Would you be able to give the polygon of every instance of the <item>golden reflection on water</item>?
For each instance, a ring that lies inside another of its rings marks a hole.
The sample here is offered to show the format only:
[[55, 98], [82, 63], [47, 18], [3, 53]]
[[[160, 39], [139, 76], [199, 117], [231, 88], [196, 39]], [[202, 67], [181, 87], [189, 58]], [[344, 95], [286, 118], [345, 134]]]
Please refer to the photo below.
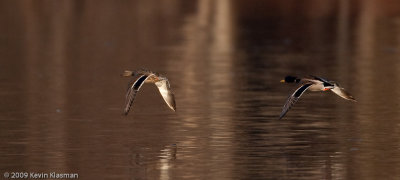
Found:
[[170, 169], [172, 166], [172, 161], [176, 160], [176, 158], [177, 148], [175, 144], [174, 146], [161, 150], [160, 158], [159, 162], [160, 166], [160, 179], [164, 180], [168, 179], [172, 179], [170, 177]]
[[[378, 179], [386, 174], [390, 174], [393, 177], [399, 177], [399, 168], [390, 168], [380, 169], [385, 164], [391, 164], [387, 161], [384, 161], [380, 158], [375, 158], [385, 151], [395, 149], [398, 145], [399, 140], [398, 136], [385, 136], [380, 135], [379, 131], [387, 126], [396, 126], [399, 121], [388, 117], [398, 116], [399, 111], [390, 108], [386, 105], [395, 106], [397, 110], [399, 98], [384, 98], [384, 94], [390, 94], [390, 90], [383, 87], [390, 83], [389, 87], [394, 88], [398, 83], [392, 84], [390, 82], [400, 82], [399, 75], [394, 72], [398, 71], [399, 63], [398, 52], [400, 41], [391, 42], [393, 33], [399, 33], [399, 31], [391, 31], [382, 26], [382, 21], [377, 14], [380, 12], [378, 8], [379, 2], [375, 0], [368, 0], [363, 3], [360, 9], [360, 16], [357, 21], [356, 52], [356, 58], [357, 60], [355, 65], [358, 78], [357, 88], [360, 101], [356, 107], [355, 120], [357, 130], [360, 141], [368, 141], [368, 143], [362, 143], [359, 146], [360, 153], [356, 153], [350, 159], [349, 166], [361, 167], [349, 173], [356, 175], [361, 179]], [[369, 163], [363, 163], [355, 159], [365, 159], [366, 154], [370, 156]], [[393, 129], [389, 130], [388, 134], [398, 134], [398, 127], [397, 130]], [[395, 47], [381, 44], [382, 40]], [[395, 49], [396, 53], [392, 54], [393, 48]], [[391, 20], [385, 20], [392, 24]]]
[[[209, 130], [209, 139], [205, 139], [208, 147], [215, 147], [210, 151], [211, 157], [204, 156], [200, 157], [196, 155], [192, 157], [188, 157], [188, 160], [203, 158], [219, 159], [220, 167], [226, 166], [225, 162], [231, 158], [229, 154], [225, 154], [224, 156], [212, 157], [213, 151], [221, 151], [217, 147], [225, 148], [218, 139], [221, 137], [231, 137], [231, 131], [228, 117], [232, 116], [230, 109], [221, 109], [221, 107], [232, 107], [232, 89], [220, 87], [232, 87], [234, 82], [232, 75], [233, 70], [232, 63], [233, 58], [231, 56], [234, 49], [233, 35], [234, 27], [232, 24], [232, 9], [231, 1], [227, 0], [213, 1], [206, 0], [204, 1], [198, 1], [198, 12], [187, 18], [192, 20], [186, 22], [183, 26], [184, 32], [184, 39], [183, 43], [178, 45], [183, 53], [183, 55], [179, 60], [173, 61], [167, 67], [170, 71], [174, 72], [177, 67], [184, 67], [184, 70], [179, 72], [182, 81], [176, 81], [182, 87], [196, 87], [200, 89], [186, 88], [181, 89], [180, 96], [186, 98], [180, 103], [194, 105], [194, 107], [187, 110], [183, 109], [177, 116], [182, 120], [182, 129], [196, 129], [200, 127], [199, 123], [206, 120], [199, 116], [206, 114], [208, 127], [215, 127]], [[189, 136], [179, 142], [184, 146], [197, 146], [199, 138]], [[229, 170], [213, 174], [209, 178], [229, 177]], [[224, 121], [222, 126], [220, 121]]]

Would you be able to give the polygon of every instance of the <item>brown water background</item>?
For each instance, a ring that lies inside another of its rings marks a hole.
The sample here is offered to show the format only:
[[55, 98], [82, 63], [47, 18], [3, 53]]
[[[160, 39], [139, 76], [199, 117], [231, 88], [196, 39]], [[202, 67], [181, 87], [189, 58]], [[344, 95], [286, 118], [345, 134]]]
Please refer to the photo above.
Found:
[[[400, 1], [394, 0], [306, 0], [302, 1], [288, 0], [192, 0], [77, 1], [73, 0], [0, 0], [0, 176], [5, 172], [38, 172], [79, 173], [79, 179], [361, 179], [400, 179]], [[143, 85], [128, 116], [122, 116], [125, 92], [129, 79], [120, 77], [123, 70], [144, 67], [163, 74], [169, 78], [177, 103], [177, 113], [172, 112], [163, 101], [154, 85]], [[337, 81], [357, 98], [357, 103], [346, 101], [331, 93], [307, 92], [283, 120], [278, 120], [282, 105], [296, 86], [278, 82], [288, 74], [303, 76], [311, 74]]]

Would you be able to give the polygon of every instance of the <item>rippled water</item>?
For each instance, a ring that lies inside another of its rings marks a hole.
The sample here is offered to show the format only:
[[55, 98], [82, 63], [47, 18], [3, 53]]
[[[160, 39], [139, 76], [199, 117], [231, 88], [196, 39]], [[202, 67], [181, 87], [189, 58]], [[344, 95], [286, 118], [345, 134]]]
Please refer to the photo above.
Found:
[[[398, 88], [400, 80], [400, 4], [394, 1], [389, 4], [378, 0], [355, 1], [302, 1], [301, 5], [291, 1], [233, 1], [225, 0], [179, 1], [171, 0], [158, 2], [139, 0], [130, 2], [114, 1], [0, 1], [0, 126], [0, 172], [39, 172], [78, 173], [80, 179], [400, 179], [400, 96]], [[155, 86], [146, 84], [142, 87], [128, 116], [122, 115], [126, 87], [130, 80], [119, 75], [126, 69], [135, 69], [145, 67], [166, 75], [176, 96], [177, 112], [171, 111], [163, 101]], [[278, 82], [288, 74], [297, 75], [318, 75], [338, 82], [356, 97], [357, 103], [346, 101], [329, 92], [307, 92], [282, 120], [277, 120], [287, 96], [298, 86]]]

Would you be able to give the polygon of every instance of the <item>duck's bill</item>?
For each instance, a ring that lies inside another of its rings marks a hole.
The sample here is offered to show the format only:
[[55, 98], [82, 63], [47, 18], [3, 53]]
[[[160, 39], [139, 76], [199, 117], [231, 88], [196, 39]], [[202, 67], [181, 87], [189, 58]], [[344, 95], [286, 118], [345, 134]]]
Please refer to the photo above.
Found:
[[280, 80], [281, 83], [284, 83], [286, 81], [284, 80]]

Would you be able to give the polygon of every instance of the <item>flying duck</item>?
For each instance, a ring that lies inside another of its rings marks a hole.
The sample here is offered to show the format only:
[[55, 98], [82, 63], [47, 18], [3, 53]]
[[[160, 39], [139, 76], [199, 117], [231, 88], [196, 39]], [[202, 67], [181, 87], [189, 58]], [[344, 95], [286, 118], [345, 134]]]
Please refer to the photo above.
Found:
[[310, 78], [299, 78], [292, 76], [286, 76], [285, 79], [280, 81], [280, 82], [287, 83], [297, 83], [297, 84], [301, 83], [302, 85], [298, 88], [296, 89], [294, 93], [289, 96], [286, 102], [280, 115], [279, 119], [283, 118], [285, 115], [290, 109], [298, 100], [303, 93], [308, 89], [311, 91], [327, 91], [329, 90], [333, 92], [339, 96], [347, 100], [352, 100], [350, 101], [356, 102], [355, 98], [345, 91], [344, 88], [340, 87], [339, 84], [333, 81], [329, 81], [320, 77], [309, 75], [312, 77]]
[[137, 93], [141, 87], [144, 83], [153, 83], [158, 87], [159, 91], [167, 105], [174, 111], [176, 111], [176, 107], [174, 95], [170, 88], [170, 84], [168, 80], [165, 76], [163, 76], [149, 70], [143, 69], [139, 69], [141, 70], [132, 71], [126, 70], [122, 75], [122, 76], [127, 77], [132, 77], [130, 76], [137, 77], [130, 83], [129, 84], [128, 89], [126, 95], [126, 101], [125, 105], [124, 114], [127, 115], [131, 107]]

